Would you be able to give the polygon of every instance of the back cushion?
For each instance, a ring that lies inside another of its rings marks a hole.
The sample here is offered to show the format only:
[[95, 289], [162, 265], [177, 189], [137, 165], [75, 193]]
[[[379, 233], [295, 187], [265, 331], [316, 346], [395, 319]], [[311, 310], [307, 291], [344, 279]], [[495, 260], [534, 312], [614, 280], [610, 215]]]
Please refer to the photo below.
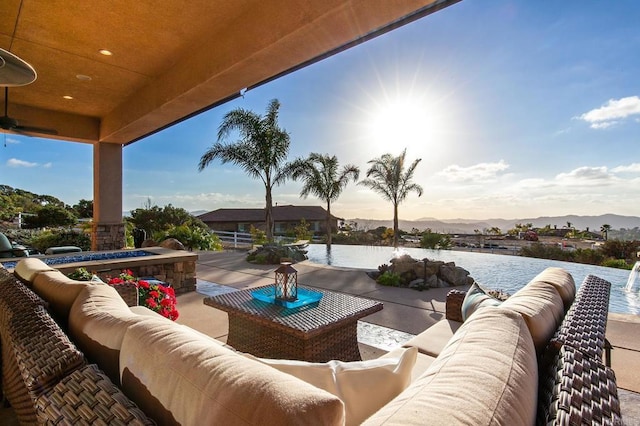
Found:
[[89, 281], [76, 281], [69, 278], [59, 271], [54, 269], [54, 271], [42, 272], [36, 274], [33, 284], [33, 290], [49, 303], [50, 310], [60, 324], [66, 327], [70, 309], [79, 293], [86, 287], [92, 285]]
[[535, 345], [538, 352], [541, 352], [549, 341], [560, 324], [564, 316], [564, 306], [561, 298], [554, 285], [541, 281], [532, 281], [503, 302], [501, 306], [506, 309], [511, 309], [521, 314], [525, 320], [532, 336]]
[[14, 272], [15, 276], [27, 285], [31, 285], [36, 275], [40, 272], [51, 271], [55, 270], [41, 260], [42, 259], [35, 258], [24, 258], [17, 263]]
[[399, 425], [416, 424], [469, 425], [526, 425], [534, 423], [536, 414], [538, 371], [536, 353], [528, 328], [520, 314], [500, 307], [488, 307], [478, 311], [460, 327], [448, 344], [423, 375], [415, 381], [401, 394], [366, 421], [366, 425]]
[[340, 399], [299, 379], [247, 358], [171, 322], [147, 321], [133, 325], [127, 331], [124, 338], [120, 358], [122, 389], [144, 412], [151, 416], [161, 425], [246, 425], [250, 424], [271, 425], [295, 424], [316, 425], [338, 425], [344, 423], [344, 406]]
[[573, 302], [576, 295], [576, 286], [573, 277], [564, 269], [556, 267], [549, 267], [536, 276], [532, 281], [540, 281], [552, 284], [562, 298], [566, 312]]
[[[76, 298], [69, 313], [69, 333], [81, 349], [91, 361], [97, 363], [115, 384], [119, 384], [119, 357], [123, 338], [128, 327], [137, 322], [151, 318], [150, 316], [133, 313], [115, 289], [105, 284], [98, 284], [85, 287]], [[159, 315], [155, 315], [152, 319], [169, 320]]]

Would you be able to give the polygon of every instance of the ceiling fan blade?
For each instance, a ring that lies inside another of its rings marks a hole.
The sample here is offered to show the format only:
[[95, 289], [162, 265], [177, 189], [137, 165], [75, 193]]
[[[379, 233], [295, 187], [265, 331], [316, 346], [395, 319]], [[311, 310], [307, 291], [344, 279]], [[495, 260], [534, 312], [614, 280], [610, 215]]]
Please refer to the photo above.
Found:
[[57, 130], [53, 129], [30, 126], [17, 125], [19, 126], [14, 127], [12, 130], [19, 133], [39, 133], [43, 134], [56, 135], [58, 134]]
[[8, 87], [5, 87], [4, 112], [4, 116], [0, 116], [0, 127], [4, 130], [11, 131], [17, 133], [24, 134], [31, 137], [33, 133], [36, 133], [52, 135], [57, 135], [58, 131], [54, 129], [46, 128], [24, 125], [20, 125], [16, 119], [8, 116], [7, 110], [8, 108]]

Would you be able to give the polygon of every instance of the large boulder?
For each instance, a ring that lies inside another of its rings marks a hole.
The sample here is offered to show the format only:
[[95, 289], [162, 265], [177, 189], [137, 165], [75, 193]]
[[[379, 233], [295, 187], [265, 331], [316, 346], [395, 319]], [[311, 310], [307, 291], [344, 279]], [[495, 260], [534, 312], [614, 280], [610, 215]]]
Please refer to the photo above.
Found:
[[438, 274], [441, 266], [445, 264], [445, 262], [441, 261], [434, 261], [430, 260], [426, 257], [423, 261], [425, 265], [425, 276], [436, 275]]
[[414, 259], [409, 255], [404, 255], [397, 257], [390, 260], [392, 264], [392, 268], [393, 272], [398, 273], [396, 274], [402, 275], [410, 271], [414, 271], [414, 266], [419, 262], [415, 259]]
[[460, 286], [468, 284], [467, 276], [471, 273], [463, 268], [457, 266], [453, 262], [442, 265], [440, 269], [439, 277], [448, 283], [453, 286]]
[[158, 245], [161, 247], [174, 250], [185, 250], [185, 248], [183, 244], [178, 240], [174, 238], [168, 238], [164, 240]]

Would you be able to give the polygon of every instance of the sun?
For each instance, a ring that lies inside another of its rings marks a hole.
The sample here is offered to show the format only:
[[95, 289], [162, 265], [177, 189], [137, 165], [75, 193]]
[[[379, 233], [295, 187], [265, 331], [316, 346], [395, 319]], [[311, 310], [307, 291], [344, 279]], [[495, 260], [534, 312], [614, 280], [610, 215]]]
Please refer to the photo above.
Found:
[[435, 123], [432, 119], [432, 115], [428, 106], [425, 102], [409, 98], [395, 100], [378, 105], [370, 115], [370, 139], [378, 147], [388, 150], [393, 147], [407, 148], [423, 146], [428, 143], [435, 130]]

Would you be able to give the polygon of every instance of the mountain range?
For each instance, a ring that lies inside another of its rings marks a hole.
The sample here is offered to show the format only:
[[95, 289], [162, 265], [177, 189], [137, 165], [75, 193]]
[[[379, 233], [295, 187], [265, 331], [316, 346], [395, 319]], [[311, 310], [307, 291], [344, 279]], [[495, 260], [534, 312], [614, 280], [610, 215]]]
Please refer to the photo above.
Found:
[[[625, 216], [613, 214], [603, 214], [605, 215], [591, 216], [568, 215], [562, 216], [545, 216], [533, 218], [511, 219], [488, 219], [484, 220], [462, 219], [443, 220], [434, 218], [422, 218], [415, 220], [399, 220], [399, 228], [406, 231], [416, 228], [422, 231], [428, 228], [435, 232], [450, 233], [472, 233], [476, 230], [490, 229], [496, 227], [504, 232], [515, 227], [516, 224], [532, 224], [535, 229], [548, 225], [559, 228], [568, 227], [568, 221], [576, 230], [584, 230], [588, 229], [595, 232], [599, 232], [603, 224], [608, 224], [613, 229], [631, 229], [640, 226], [640, 217], [634, 216]], [[374, 229], [380, 226], [393, 227], [392, 220], [380, 220], [360, 218], [346, 219], [345, 223], [357, 223], [358, 229]]]

